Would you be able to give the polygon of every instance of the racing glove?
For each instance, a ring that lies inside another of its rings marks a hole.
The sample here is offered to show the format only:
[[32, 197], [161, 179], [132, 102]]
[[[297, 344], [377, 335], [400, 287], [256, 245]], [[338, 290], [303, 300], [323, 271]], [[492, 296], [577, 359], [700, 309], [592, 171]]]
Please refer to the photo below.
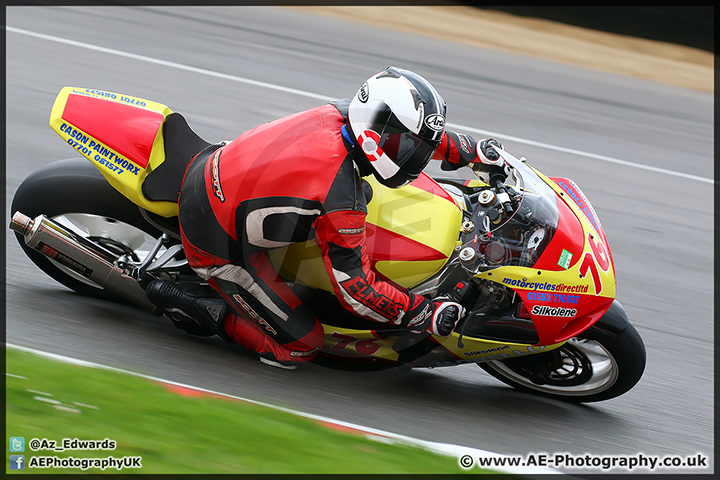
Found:
[[461, 318], [464, 314], [464, 309], [460, 304], [453, 302], [435, 302], [435, 310], [433, 315], [431, 324], [427, 331], [435, 335], [446, 337], [450, 335]]
[[450, 335], [461, 318], [462, 318], [466, 310], [459, 303], [447, 301], [431, 301], [425, 300], [426, 304], [421, 314], [417, 316], [409, 323], [408, 327], [412, 332], [417, 333], [427, 332], [436, 335], [446, 337]]
[[505, 150], [503, 146], [497, 139], [484, 139], [477, 143], [476, 148], [476, 158], [470, 162], [470, 166], [476, 175], [486, 183], [490, 184], [491, 178], [497, 175], [501, 177], [502, 182], [509, 174], [509, 169], [505, 161], [495, 149]]

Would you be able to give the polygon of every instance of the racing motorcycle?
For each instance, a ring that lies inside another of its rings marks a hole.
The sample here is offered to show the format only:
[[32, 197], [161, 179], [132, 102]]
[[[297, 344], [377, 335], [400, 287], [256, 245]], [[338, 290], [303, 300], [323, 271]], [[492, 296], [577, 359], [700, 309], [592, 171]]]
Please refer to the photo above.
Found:
[[[509, 174], [489, 181], [421, 176], [400, 189], [388, 189], [370, 177], [364, 179], [367, 208], [367, 250], [377, 277], [420, 295], [457, 301], [468, 311], [449, 338], [411, 332], [354, 316], [336, 301], [317, 246], [313, 240], [270, 251], [272, 264], [323, 324], [326, 342], [315, 362], [337, 368], [364, 370], [387, 368], [430, 368], [475, 363], [489, 374], [517, 389], [572, 402], [592, 402], [614, 398], [630, 390], [642, 377], [646, 360], [645, 346], [616, 297], [615, 265], [600, 219], [582, 191], [570, 178], [548, 177], [508, 152], [498, 151], [507, 163]], [[54, 162], [29, 175], [14, 194], [11, 225], [26, 255], [49, 276], [82, 295], [128, 303], [161, 316], [164, 312], [149, 301], [144, 290], [151, 280], [162, 278], [214, 295], [211, 289], [189, 266], [183, 252], [178, 223], [178, 197], [185, 168], [196, 154], [212, 146], [193, 131], [182, 115], [161, 104], [136, 97], [92, 89], [65, 87], [58, 93], [49, 123], [66, 143], [84, 157]]]

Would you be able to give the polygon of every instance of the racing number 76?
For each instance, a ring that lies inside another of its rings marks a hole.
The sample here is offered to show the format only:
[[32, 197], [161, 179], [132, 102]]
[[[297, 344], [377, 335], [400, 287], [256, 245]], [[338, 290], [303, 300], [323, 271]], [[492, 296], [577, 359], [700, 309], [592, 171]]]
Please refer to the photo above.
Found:
[[592, 234], [588, 234], [588, 240], [591, 248], [591, 252], [586, 252], [579, 269], [580, 275], [585, 278], [589, 270], [591, 274], [595, 289], [595, 295], [599, 295], [603, 289], [603, 287], [598, 268], [604, 272], [608, 271], [610, 264], [610, 259], [604, 245], [600, 240], [595, 238]]
[[353, 349], [359, 353], [367, 355], [373, 355], [382, 347], [378, 340], [372, 339], [368, 339], [360, 340], [353, 336], [344, 334], [334, 331], [331, 335], [331, 337], [341, 339], [329, 349], [336, 351], [341, 351], [347, 348], [354, 341]]

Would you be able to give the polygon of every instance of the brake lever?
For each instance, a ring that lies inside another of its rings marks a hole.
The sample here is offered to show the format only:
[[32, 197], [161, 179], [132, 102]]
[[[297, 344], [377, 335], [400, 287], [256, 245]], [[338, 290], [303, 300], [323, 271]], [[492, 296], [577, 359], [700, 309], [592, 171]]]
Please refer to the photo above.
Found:
[[[496, 167], [499, 169], [490, 174], [490, 184], [495, 186], [497, 194], [498, 200], [501, 204], [506, 214], [511, 214], [513, 211], [513, 204], [505, 187], [504, 182], [509, 175], [511, 168], [509, 165], [507, 157], [515, 158], [504, 150], [493, 147], [493, 148], [504, 161], [505, 159], [505, 167]], [[509, 171], [505, 168], [510, 168]]]

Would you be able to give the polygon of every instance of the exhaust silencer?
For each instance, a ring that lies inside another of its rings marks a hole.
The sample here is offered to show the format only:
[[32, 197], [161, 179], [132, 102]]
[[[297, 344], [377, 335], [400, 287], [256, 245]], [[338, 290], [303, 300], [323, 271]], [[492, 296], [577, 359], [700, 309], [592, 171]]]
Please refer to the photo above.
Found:
[[44, 215], [40, 215], [33, 219], [19, 212], [14, 212], [9, 227], [24, 237], [25, 244], [99, 286], [138, 307], [148, 311], [154, 311], [158, 308], [148, 300], [144, 290], [135, 279], [129, 276], [114, 265], [117, 255], [73, 232], [67, 228]]

